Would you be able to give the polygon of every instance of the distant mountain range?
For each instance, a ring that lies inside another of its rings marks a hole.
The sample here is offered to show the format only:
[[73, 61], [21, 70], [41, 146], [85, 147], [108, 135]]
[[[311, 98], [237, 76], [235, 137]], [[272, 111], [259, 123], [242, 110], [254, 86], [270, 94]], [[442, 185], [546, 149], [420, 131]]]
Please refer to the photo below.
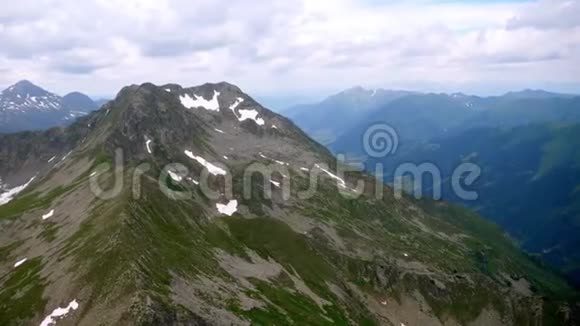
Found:
[[539, 99], [556, 98], [554, 97], [563, 98], [570, 98], [578, 96], [577, 94], [571, 94], [557, 93], [541, 90], [525, 89], [525, 90], [514, 92], [509, 92], [502, 96], [508, 98], [516, 99], [518, 98], [523, 99], [521, 98], [528, 99]]
[[87, 114], [87, 113], [97, 109], [99, 105], [86, 95], [78, 92], [72, 92], [62, 97], [48, 91], [24, 79], [9, 87], [0, 93], [0, 133], [7, 133], [28, 130], [41, 130], [60, 125], [65, 125], [69, 124], [78, 118]]
[[358, 86], [329, 97], [319, 103], [298, 105], [284, 110], [284, 113], [315, 139], [324, 144], [330, 144], [359, 122], [364, 121], [366, 117], [371, 115], [382, 107], [393, 101], [406, 96], [414, 94], [414, 93], [406, 91], [382, 90], [384, 89], [370, 90]]
[[[442, 191], [443, 199], [461, 203], [500, 225], [525, 249], [568, 275], [571, 279], [580, 285], [580, 218], [580, 97], [574, 95], [553, 93], [540, 90], [526, 90], [493, 97], [481, 97], [462, 94], [426, 94], [397, 92], [398, 96], [374, 100], [372, 96], [386, 91], [371, 91], [355, 88], [333, 96], [317, 104], [299, 106], [293, 116], [295, 122], [317, 138], [327, 130], [332, 139], [325, 144], [335, 153], [346, 153], [365, 162], [367, 169], [371, 170], [379, 163], [385, 166], [385, 181], [393, 182], [395, 169], [403, 163], [432, 163], [441, 169]], [[384, 157], [374, 158], [367, 155], [363, 138], [369, 127], [378, 124], [389, 124], [396, 131], [397, 151]], [[451, 188], [451, 178], [454, 168], [465, 161], [475, 163], [482, 168], [481, 177], [469, 188], [478, 192], [479, 200], [467, 201], [455, 195]], [[428, 177], [421, 182], [423, 194], [430, 197], [433, 193], [433, 180]]]
[[[365, 130], [375, 122], [387, 122], [398, 131], [403, 145], [413, 143], [418, 140], [425, 140], [443, 133], [468, 129], [475, 126], [498, 126], [505, 127], [545, 121], [560, 121], [565, 118], [580, 120], [580, 113], [575, 109], [580, 99], [574, 95], [555, 93], [539, 90], [527, 90], [507, 93], [501, 96], [483, 97], [468, 95], [461, 93], [448, 94], [422, 93], [406, 91], [377, 89], [371, 90], [360, 87], [354, 87], [327, 98], [319, 103], [298, 105], [284, 111], [295, 123], [316, 139], [336, 151], [344, 151], [362, 154], [360, 143]], [[551, 109], [558, 106], [558, 110]]]

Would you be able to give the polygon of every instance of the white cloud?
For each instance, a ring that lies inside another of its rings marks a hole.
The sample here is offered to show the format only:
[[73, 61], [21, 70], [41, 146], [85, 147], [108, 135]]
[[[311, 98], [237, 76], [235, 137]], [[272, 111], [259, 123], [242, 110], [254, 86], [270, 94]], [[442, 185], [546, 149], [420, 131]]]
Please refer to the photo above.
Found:
[[535, 83], [580, 83], [580, 8], [580, 1], [544, 0], [538, 2], [470, 3], [423, 1], [386, 2], [381, 4], [350, 0], [256, 0], [250, 4], [246, 1], [131, 0], [127, 1], [22, 0], [4, 4], [0, 19], [0, 85], [6, 85], [24, 77], [56, 91], [80, 90], [95, 94], [112, 94], [126, 84], [149, 81], [157, 83], [174, 82], [190, 85], [211, 81], [229, 80], [255, 95], [345, 88], [356, 84], [391, 87], [439, 83], [495, 83], [509, 79], [512, 87], [523, 87]]

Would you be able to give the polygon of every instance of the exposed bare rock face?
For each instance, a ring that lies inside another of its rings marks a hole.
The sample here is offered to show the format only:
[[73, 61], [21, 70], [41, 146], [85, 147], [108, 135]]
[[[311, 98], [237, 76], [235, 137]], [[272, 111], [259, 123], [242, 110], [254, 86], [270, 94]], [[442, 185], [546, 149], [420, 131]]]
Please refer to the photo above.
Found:
[[[578, 309], [573, 300], [576, 293], [560, 277], [544, 269], [514, 247], [495, 226], [464, 210], [444, 203], [395, 198], [391, 189], [362, 172], [340, 173], [342, 166], [320, 145], [308, 137], [289, 120], [266, 109], [234, 85], [221, 83], [186, 88], [173, 84], [159, 86], [148, 84], [128, 86], [99, 110], [65, 128], [0, 136], [0, 325], [289, 325], [576, 325]], [[382, 189], [383, 197], [376, 197], [377, 189]], [[357, 187], [357, 181], [364, 181], [364, 187]]]

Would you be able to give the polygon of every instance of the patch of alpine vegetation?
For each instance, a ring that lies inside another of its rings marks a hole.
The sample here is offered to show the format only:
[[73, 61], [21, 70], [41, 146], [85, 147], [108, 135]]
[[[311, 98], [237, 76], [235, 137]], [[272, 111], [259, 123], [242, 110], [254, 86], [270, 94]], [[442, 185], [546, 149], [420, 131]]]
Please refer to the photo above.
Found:
[[[46, 141], [43, 133], [0, 137], [10, 148], [0, 150], [10, 161], [0, 161], [0, 177], [6, 190], [25, 183], [34, 175], [34, 181], [0, 208], [0, 324], [38, 324], [55, 321], [83, 325], [107, 324], [121, 325], [459, 325], [575, 325], [574, 291], [560, 278], [518, 251], [497, 227], [464, 210], [439, 202], [419, 202], [409, 198], [395, 199], [390, 188], [359, 172], [341, 176], [329, 153], [283, 117], [267, 110], [234, 85], [219, 83], [187, 88], [172, 84], [159, 87], [151, 84], [127, 86], [115, 99], [81, 121], [59, 131], [62, 147]], [[315, 180], [317, 189], [310, 196], [299, 197]], [[364, 180], [366, 185], [358, 197], [355, 180]], [[96, 196], [95, 186], [108, 196]], [[380, 190], [385, 195], [378, 200], [375, 194]]]
[[33, 259], [28, 260], [13, 270], [1, 276], [2, 286], [0, 290], [0, 324], [5, 325], [22, 324], [31, 319], [39, 312], [43, 310], [46, 304], [47, 300], [43, 298], [43, 294], [45, 287], [45, 281], [40, 274], [42, 269], [42, 259], [38, 257]]

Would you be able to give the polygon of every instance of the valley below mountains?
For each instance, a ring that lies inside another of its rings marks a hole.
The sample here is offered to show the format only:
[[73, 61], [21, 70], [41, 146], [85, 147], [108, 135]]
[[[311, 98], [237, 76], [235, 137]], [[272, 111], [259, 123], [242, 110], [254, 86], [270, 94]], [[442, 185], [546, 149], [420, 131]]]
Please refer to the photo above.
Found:
[[[384, 166], [384, 182], [391, 184], [397, 182], [396, 169], [407, 164], [418, 167], [435, 166], [435, 175], [426, 174], [416, 177], [405, 175], [405, 182], [412, 185], [405, 190], [428, 198], [440, 194], [443, 200], [457, 203], [469, 208], [502, 227], [517, 244], [541, 263], [557, 270], [576, 284], [580, 284], [579, 200], [578, 193], [580, 182], [578, 170], [580, 159], [578, 139], [580, 139], [580, 96], [533, 90], [507, 93], [501, 96], [483, 97], [460, 94], [438, 94], [408, 93], [380, 90], [374, 91], [354, 88], [335, 95], [317, 104], [303, 105], [291, 116], [315, 138], [326, 135], [327, 145], [335, 154], [344, 154], [352, 160], [364, 162], [367, 170], [373, 173], [376, 166]], [[463, 164], [475, 164], [480, 170], [478, 177], [465, 188], [478, 194], [475, 200], [462, 198], [455, 193], [453, 187], [453, 172]], [[384, 124], [388, 125], [393, 132], [381, 140], [396, 146], [395, 150], [375, 158], [367, 152], [369, 141], [365, 136], [367, 131]], [[351, 112], [349, 127], [332, 130], [328, 139], [328, 124], [302, 118], [300, 108], [333, 112], [332, 119], [342, 119], [341, 111]], [[380, 97], [392, 93], [400, 94], [396, 98]], [[370, 107], [360, 103], [373, 103]]]

